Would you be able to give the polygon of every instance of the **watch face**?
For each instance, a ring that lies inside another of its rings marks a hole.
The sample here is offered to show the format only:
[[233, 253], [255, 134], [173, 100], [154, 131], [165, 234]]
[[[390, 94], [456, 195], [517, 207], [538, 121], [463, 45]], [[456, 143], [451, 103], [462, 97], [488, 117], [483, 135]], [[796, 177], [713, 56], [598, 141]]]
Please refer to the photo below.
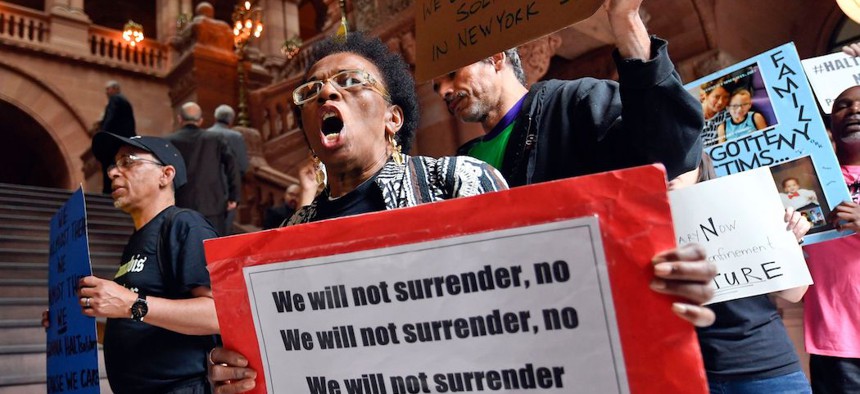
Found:
[[131, 306], [132, 319], [138, 321], [143, 321], [144, 316], [148, 313], [148, 306], [145, 300], [139, 299]]

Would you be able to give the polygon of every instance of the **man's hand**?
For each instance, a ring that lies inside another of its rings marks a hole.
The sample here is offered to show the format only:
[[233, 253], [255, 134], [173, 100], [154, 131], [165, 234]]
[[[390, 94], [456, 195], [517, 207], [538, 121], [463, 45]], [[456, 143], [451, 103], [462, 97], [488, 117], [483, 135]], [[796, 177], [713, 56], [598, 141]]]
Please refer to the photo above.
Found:
[[41, 318], [41, 322], [42, 328], [43, 326], [46, 332], [50, 325], [50, 317], [49, 310], [44, 310], [42, 313]]
[[713, 290], [710, 286], [710, 281], [718, 274], [715, 264], [706, 261], [706, 251], [698, 244], [688, 244], [682, 247], [658, 253], [652, 260], [655, 277], [650, 286], [654, 291], [664, 294], [677, 296], [689, 301], [689, 303], [675, 302], [672, 308], [676, 315], [701, 328], [713, 324], [715, 317], [714, 311], [699, 305], [710, 300], [713, 296]]
[[228, 201], [227, 204], [227, 211], [231, 211], [237, 208], [238, 204], [236, 201]]
[[208, 379], [213, 384], [215, 394], [228, 394], [244, 392], [253, 389], [256, 385], [255, 380], [257, 373], [252, 369], [247, 367], [248, 363], [247, 359], [237, 352], [218, 347], [210, 351], [209, 355], [208, 372]]
[[798, 242], [801, 243], [805, 235], [811, 228], [811, 223], [792, 207], [787, 207], [785, 210], [784, 221], [787, 223], [786, 230], [792, 231]]
[[603, 5], [610, 17], [615, 16], [638, 16], [643, 0], [606, 0]]
[[606, 0], [603, 5], [608, 15], [610, 26], [614, 36], [616, 45], [622, 58], [627, 59], [638, 59], [646, 61], [651, 59], [651, 42], [646, 28], [639, 14], [642, 0]]
[[101, 279], [94, 276], [87, 276], [79, 280], [79, 286], [78, 295], [83, 315], [94, 317], [119, 318], [131, 318], [131, 313], [130, 309], [132, 305], [138, 298], [137, 294], [113, 281]]
[[851, 201], [846, 201], [841, 203], [831, 212], [830, 219], [834, 226], [840, 231], [851, 230], [851, 231], [860, 232], [860, 205]]
[[853, 43], [842, 47], [843, 54], [844, 53], [850, 56], [854, 56], [855, 57], [860, 56], [860, 43]]

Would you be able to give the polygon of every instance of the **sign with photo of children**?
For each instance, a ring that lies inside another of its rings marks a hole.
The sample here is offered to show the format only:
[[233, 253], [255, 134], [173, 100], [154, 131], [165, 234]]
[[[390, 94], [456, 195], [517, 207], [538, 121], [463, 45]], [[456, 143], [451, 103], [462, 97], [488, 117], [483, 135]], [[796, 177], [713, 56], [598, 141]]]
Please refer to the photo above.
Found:
[[813, 243], [846, 235], [838, 232], [826, 220], [832, 208], [849, 198], [837, 160], [805, 74], [793, 43], [789, 43], [732, 66], [686, 85], [687, 90], [701, 101], [705, 123], [702, 133], [705, 151], [712, 161], [716, 175], [721, 177], [761, 167], [770, 167], [784, 206], [794, 208], [809, 219], [813, 226], [805, 239], [805, 243]]

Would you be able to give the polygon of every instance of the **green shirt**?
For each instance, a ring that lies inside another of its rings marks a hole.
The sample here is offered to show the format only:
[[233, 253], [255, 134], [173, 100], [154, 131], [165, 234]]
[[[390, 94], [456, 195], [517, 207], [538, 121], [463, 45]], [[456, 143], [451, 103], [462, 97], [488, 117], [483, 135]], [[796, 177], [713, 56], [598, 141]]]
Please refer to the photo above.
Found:
[[511, 122], [508, 126], [503, 129], [500, 133], [487, 140], [482, 140], [473, 144], [468, 151], [468, 155], [483, 161], [498, 169], [502, 168], [504, 157], [509, 138], [516, 122]]

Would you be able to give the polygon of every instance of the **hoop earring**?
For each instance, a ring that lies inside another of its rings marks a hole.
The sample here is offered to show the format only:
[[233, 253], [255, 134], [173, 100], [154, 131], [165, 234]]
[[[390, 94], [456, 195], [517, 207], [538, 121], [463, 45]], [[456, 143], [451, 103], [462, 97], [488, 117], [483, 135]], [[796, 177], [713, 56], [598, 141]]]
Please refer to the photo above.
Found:
[[315, 154], [311, 157], [314, 165], [315, 175], [316, 181], [318, 185], [324, 185], [326, 177], [324, 170], [324, 165]]
[[391, 146], [393, 151], [392, 156], [393, 161], [398, 165], [403, 165], [405, 159], [401, 146], [397, 144], [396, 140], [394, 139], [393, 135], [389, 135], [389, 142]]

